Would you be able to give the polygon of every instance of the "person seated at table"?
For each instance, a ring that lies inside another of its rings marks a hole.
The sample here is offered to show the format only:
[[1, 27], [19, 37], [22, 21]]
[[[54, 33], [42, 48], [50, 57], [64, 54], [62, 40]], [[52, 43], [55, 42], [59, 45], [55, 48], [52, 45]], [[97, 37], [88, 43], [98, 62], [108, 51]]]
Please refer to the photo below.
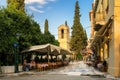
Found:
[[35, 69], [36, 68], [36, 64], [34, 60], [31, 60], [30, 65], [30, 69]]
[[26, 59], [24, 59], [23, 64], [23, 70], [25, 71], [29, 71], [30, 69], [30, 65], [28, 64]]

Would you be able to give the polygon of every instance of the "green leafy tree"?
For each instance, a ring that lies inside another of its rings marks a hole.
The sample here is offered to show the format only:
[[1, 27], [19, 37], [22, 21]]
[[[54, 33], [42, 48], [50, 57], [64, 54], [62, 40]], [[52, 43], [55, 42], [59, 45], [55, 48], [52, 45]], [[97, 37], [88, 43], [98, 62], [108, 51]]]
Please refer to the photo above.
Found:
[[88, 38], [87, 40], [87, 34], [85, 30], [83, 30], [83, 47], [86, 47], [87, 46], [87, 42]]
[[59, 46], [59, 44], [58, 40], [55, 40], [53, 44], [57, 46]]
[[19, 10], [22, 10], [24, 13], [25, 8], [25, 4], [24, 1], [26, 0], [7, 0], [8, 7], [12, 5], [15, 5], [15, 8]]
[[84, 38], [83, 40], [84, 33], [83, 28], [80, 22], [80, 15], [81, 17], [79, 9], [79, 4], [77, 0], [76, 2], [75, 9], [74, 20], [72, 28], [72, 34], [70, 42], [70, 50], [71, 48], [72, 52], [73, 50], [76, 55], [79, 54], [82, 49], [84, 45], [83, 46], [83, 42]]
[[[49, 33], [45, 34], [41, 33], [41, 30], [39, 24], [32, 19], [32, 16], [25, 14], [27, 13], [23, 11], [20, 7], [18, 9], [16, 6], [17, 3], [13, 3], [15, 2], [14, 1], [20, 1], [22, 0], [8, 0], [9, 5], [8, 6], [7, 8], [0, 8], [0, 66], [1, 64], [4, 65], [10, 65], [14, 64], [14, 48], [13, 44], [16, 42], [19, 43], [19, 52], [29, 47], [30, 46], [34, 45], [38, 45], [46, 43], [50, 43], [58, 45], [58, 43], [56, 39], [55, 41], [55, 37]], [[19, 37], [15, 35], [18, 35], [19, 33]], [[11, 1], [13, 1], [14, 2], [10, 2]], [[22, 5], [22, 2], [21, 3]]]
[[[31, 16], [29, 16], [24, 12], [20, 10], [17, 10], [13, 5], [9, 7], [5, 9], [6, 8], [0, 9], [0, 24], [1, 22], [0, 27], [0, 54], [1, 59], [0, 61], [5, 63], [2, 64], [5, 65], [9, 65], [13, 64], [14, 56], [13, 57], [14, 49], [14, 45], [13, 47], [14, 42], [18, 41], [17, 42], [19, 43], [19, 47], [20, 51], [30, 46], [42, 43], [40, 41], [41, 34], [40, 27], [34, 20], [33, 20]], [[16, 34], [20, 33], [19, 38], [19, 40], [16, 36]]]
[[42, 38], [41, 37], [42, 35], [40, 27], [38, 23], [33, 20], [31, 20], [32, 24], [31, 31], [30, 35], [31, 33], [32, 37], [30, 40], [31, 44], [34, 45], [40, 45], [41, 44], [41, 40]]
[[54, 35], [52, 35], [49, 31], [49, 24], [47, 19], [45, 20], [44, 29], [44, 34], [42, 36], [42, 44], [50, 43], [55, 45], [59, 45], [59, 42], [56, 40], [55, 39]]
[[80, 60], [82, 60], [83, 59], [82, 54], [78, 53], [77, 55], [77, 59]]

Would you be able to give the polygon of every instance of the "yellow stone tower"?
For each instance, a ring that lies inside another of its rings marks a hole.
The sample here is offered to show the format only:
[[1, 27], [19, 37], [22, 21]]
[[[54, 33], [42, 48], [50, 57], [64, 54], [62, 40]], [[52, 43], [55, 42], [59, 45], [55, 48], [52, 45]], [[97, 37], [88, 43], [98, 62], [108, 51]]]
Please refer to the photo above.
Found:
[[65, 49], [69, 50], [69, 43], [70, 37], [69, 30], [69, 26], [67, 25], [60, 25], [58, 28], [58, 40], [60, 44], [60, 48], [61, 47]]

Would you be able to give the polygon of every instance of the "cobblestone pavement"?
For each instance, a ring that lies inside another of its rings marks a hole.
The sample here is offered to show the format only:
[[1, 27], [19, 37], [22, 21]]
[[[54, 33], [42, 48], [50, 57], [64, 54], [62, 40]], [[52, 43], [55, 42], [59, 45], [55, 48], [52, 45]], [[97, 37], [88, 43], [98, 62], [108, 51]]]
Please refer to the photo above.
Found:
[[[80, 71], [79, 69], [78, 71], [78, 62], [77, 64], [71, 64], [68, 66], [52, 70], [39, 72], [33, 71], [27, 72], [23, 72], [16, 74], [17, 73], [9, 74], [5, 75], [7, 76], [1, 77], [0, 76], [0, 80], [120, 80], [120, 79], [114, 78], [107, 78], [103, 75], [98, 75], [98, 74], [96, 75], [92, 75], [94, 74], [87, 76], [88, 75], [84, 75], [84, 76], [79, 74], [79, 72], [84, 73], [85, 73], [85, 70], [80, 70], [83, 69], [85, 66], [83, 68], [82, 65], [80, 69], [79, 67]], [[72, 74], [67, 74], [72, 71], [73, 71]], [[75, 71], [75, 74], [73, 70], [76, 70], [77, 70], [77, 72]], [[91, 74], [90, 72], [89, 74]]]
[[75, 76], [71, 75], [67, 75], [55, 74], [57, 75], [53, 74], [55, 75], [49, 74], [43, 74], [45, 75], [41, 74], [43, 75], [39, 74], [35, 74], [37, 75], [26, 75], [18, 76], [14, 77], [16, 76], [10, 77], [4, 77], [0, 78], [0, 80], [112, 80], [114, 79], [110, 79], [99, 76], [77, 76], [79, 75]]

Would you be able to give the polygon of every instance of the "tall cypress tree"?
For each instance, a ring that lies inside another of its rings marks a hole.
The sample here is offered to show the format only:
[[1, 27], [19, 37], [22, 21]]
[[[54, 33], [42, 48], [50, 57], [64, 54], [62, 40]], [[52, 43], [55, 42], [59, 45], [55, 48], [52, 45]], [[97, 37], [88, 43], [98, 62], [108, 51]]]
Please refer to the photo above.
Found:
[[83, 47], [87, 46], [87, 35], [86, 30], [83, 30]]
[[46, 18], [44, 26], [44, 31], [45, 35], [47, 33], [49, 33], [49, 29], [47, 28], [49, 28], [48, 24], [48, 20]]
[[70, 42], [70, 48], [73, 52], [74, 50], [74, 53], [79, 54], [77, 53], [81, 53], [80, 52], [83, 47], [83, 28], [80, 22], [80, 15], [81, 17], [80, 13], [79, 8], [80, 10], [78, 1], [76, 1], [75, 9], [74, 18], [72, 29], [72, 34]]

